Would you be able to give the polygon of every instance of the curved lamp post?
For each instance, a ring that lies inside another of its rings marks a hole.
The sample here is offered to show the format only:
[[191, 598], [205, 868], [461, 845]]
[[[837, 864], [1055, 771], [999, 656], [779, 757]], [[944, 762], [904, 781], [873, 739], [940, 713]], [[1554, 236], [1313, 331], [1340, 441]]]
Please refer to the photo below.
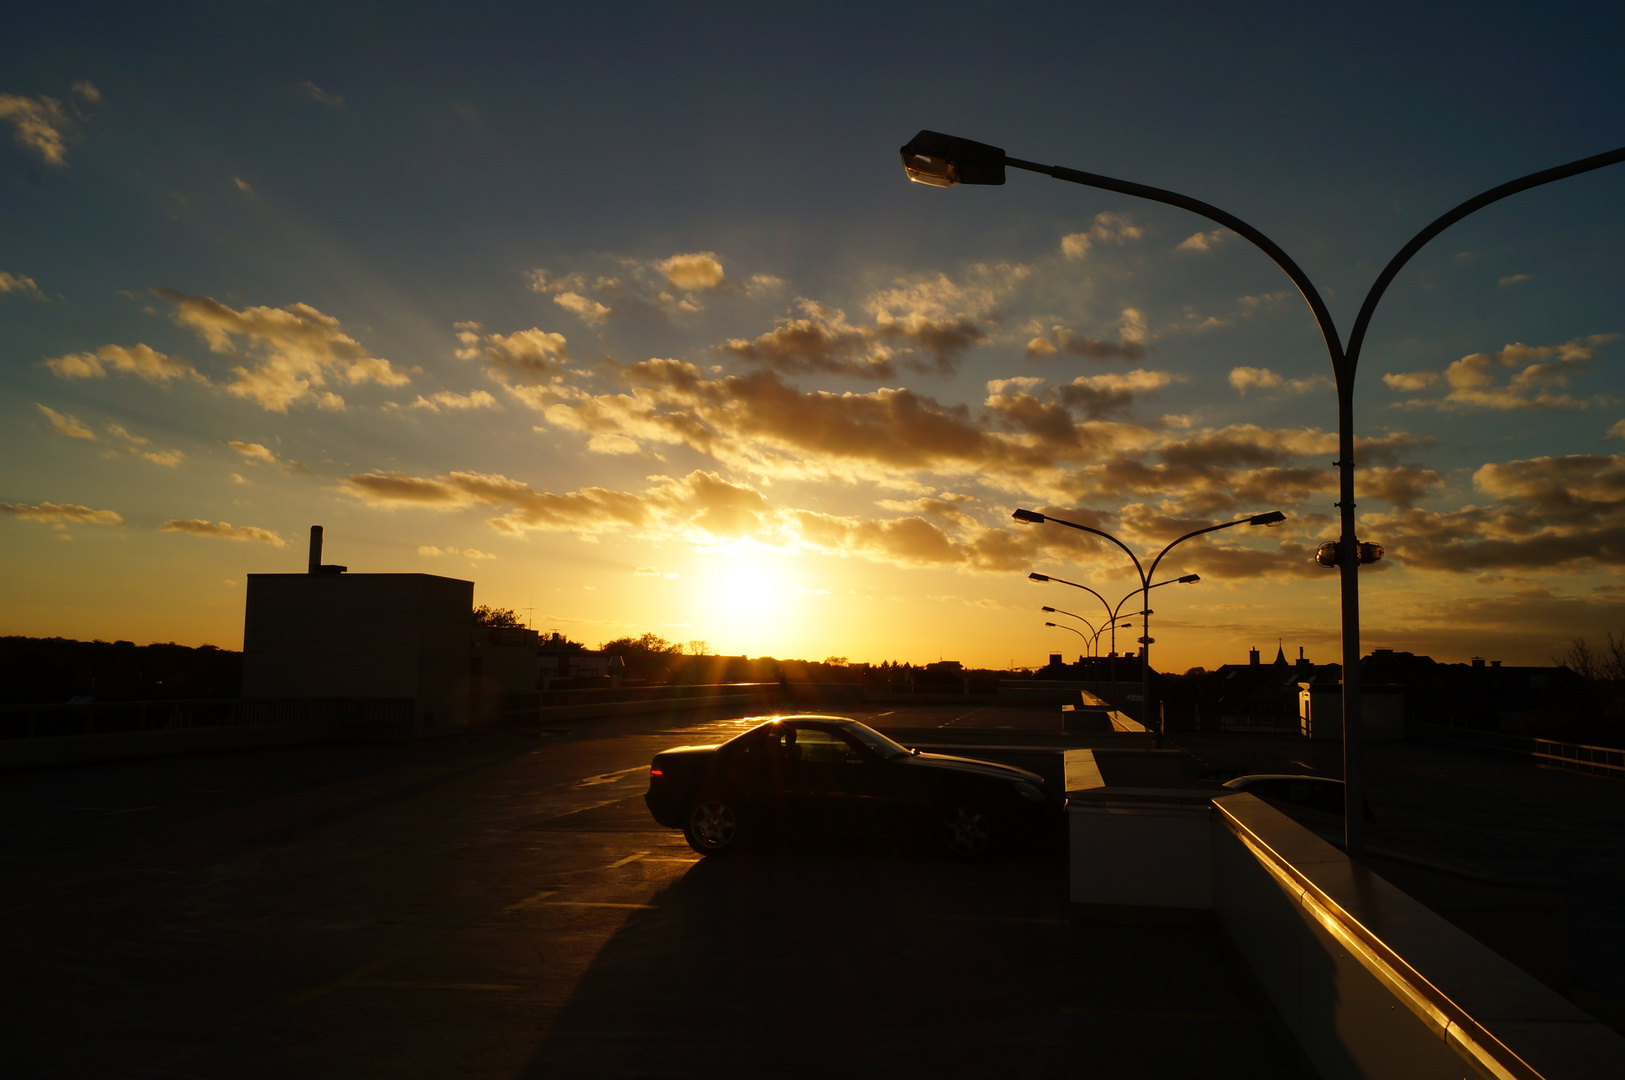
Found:
[[[1154, 613], [1149, 607], [1148, 594], [1150, 589], [1176, 583], [1187, 584], [1200, 582], [1200, 575], [1192, 574], [1155, 583], [1147, 583], [1150, 575], [1141, 570], [1138, 558], [1129, 550], [1130, 556], [1140, 574], [1142, 585], [1140, 589], [1131, 591], [1121, 598], [1115, 607], [1107, 605], [1111, 615], [1110, 624], [1113, 632], [1112, 637], [1111, 678], [1114, 698], [1116, 690], [1115, 664], [1116, 660], [1115, 637], [1118, 615], [1122, 606], [1129, 598], [1139, 594], [1143, 598], [1142, 611], [1138, 613], [1142, 618], [1141, 656], [1142, 678], [1142, 717], [1148, 720], [1149, 700], [1149, 669], [1148, 665], [1149, 645], [1153, 640], [1149, 637], [1148, 624], [1149, 616]], [[1055, 582], [1079, 588], [1092, 593], [1106, 603], [1099, 593], [1085, 585], [1032, 571], [1028, 579], [1037, 582]], [[1205, 529], [1180, 538], [1163, 550], [1152, 565], [1153, 574], [1162, 555], [1182, 540], [1211, 529]], [[1017, 514], [1028, 514], [1045, 521], [1044, 515], [1035, 515], [1030, 511], [1017, 510]], [[1073, 524], [1049, 517], [1048, 520], [1063, 524]], [[1124, 546], [1109, 534], [1099, 533], [1114, 541]], [[1095, 532], [1096, 530], [1074, 525], [1073, 527]], [[1245, 519], [1230, 524], [1243, 524]], [[1212, 528], [1228, 527], [1220, 525]], [[1125, 621], [1124, 626], [1132, 625]]]
[[1090, 637], [1082, 631], [1066, 625], [1047, 621], [1044, 625], [1048, 627], [1066, 629], [1076, 634], [1084, 639], [1086, 652]]
[[1351, 858], [1363, 862], [1363, 793], [1359, 765], [1363, 728], [1361, 720], [1358, 574], [1362, 551], [1355, 531], [1353, 393], [1357, 365], [1374, 309], [1397, 274], [1420, 249], [1452, 225], [1480, 209], [1525, 190], [1625, 161], [1624, 147], [1523, 176], [1493, 188], [1463, 202], [1428, 224], [1394, 255], [1369, 288], [1344, 346], [1326, 304], [1308, 276], [1276, 242], [1238, 217], [1201, 200], [1167, 190], [1096, 174], [1007, 157], [1001, 148], [923, 129], [900, 151], [909, 179], [939, 188], [960, 184], [1003, 185], [1006, 166], [1047, 175], [1056, 179], [1160, 202], [1190, 211], [1234, 231], [1258, 247], [1287, 274], [1309, 305], [1323, 337], [1334, 373], [1338, 401], [1340, 534], [1334, 563], [1339, 567], [1342, 616], [1343, 724], [1345, 780], [1345, 849]]
[[1087, 619], [1074, 613], [1048, 606], [1043, 606], [1040, 610], [1045, 613], [1060, 614], [1077, 619], [1090, 629], [1093, 635], [1091, 642], [1098, 641], [1098, 635], [1108, 628], [1109, 624], [1104, 624], [1098, 629]]

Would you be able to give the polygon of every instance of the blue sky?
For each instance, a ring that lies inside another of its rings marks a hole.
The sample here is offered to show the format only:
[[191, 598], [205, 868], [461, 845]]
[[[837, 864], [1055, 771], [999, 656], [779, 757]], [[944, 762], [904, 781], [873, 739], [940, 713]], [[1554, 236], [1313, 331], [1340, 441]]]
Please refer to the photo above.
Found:
[[[1169, 565], [1204, 578], [1158, 604], [1159, 663], [1214, 665], [1279, 637], [1327, 661], [1336, 656], [1336, 582], [1306, 557], [1332, 530], [1335, 402], [1314, 324], [1279, 270], [1237, 238], [1179, 211], [1015, 172], [1006, 187], [930, 190], [903, 179], [896, 148], [922, 127], [992, 142], [1013, 154], [1181, 190], [1233, 211], [1279, 241], [1321, 286], [1345, 334], [1367, 285], [1394, 250], [1439, 212], [1505, 179], [1625, 144], [1622, 16], [1606, 5], [1237, 6], [829, 6], [803, 13], [720, 6], [189, 6], [14, 12], [0, 50], [0, 572], [0, 632], [239, 644], [244, 573], [300, 569], [304, 528], [324, 523], [331, 557], [358, 570], [438, 572], [475, 579], [478, 597], [590, 642], [644, 630], [734, 653], [1028, 664], [1065, 650], [1036, 607], [1065, 601], [1024, 579], [1034, 567], [1121, 596], [1130, 579], [1107, 551], [1008, 523], [1014, 505], [1072, 511], [1151, 551], [1187, 526], [1279, 507], [1289, 524], [1191, 543]], [[1366, 580], [1366, 644], [1542, 663], [1573, 637], [1625, 629], [1618, 578], [1625, 509], [1621, 467], [1625, 166], [1508, 199], [1448, 231], [1407, 267], [1377, 312], [1356, 392], [1363, 532], [1391, 554]]]

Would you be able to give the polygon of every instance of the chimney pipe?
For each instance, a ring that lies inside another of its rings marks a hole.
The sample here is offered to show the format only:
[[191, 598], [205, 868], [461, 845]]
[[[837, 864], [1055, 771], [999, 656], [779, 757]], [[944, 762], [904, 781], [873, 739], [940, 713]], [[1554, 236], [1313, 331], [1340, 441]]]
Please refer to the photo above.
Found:
[[321, 573], [321, 562], [323, 539], [323, 527], [319, 525], [312, 525], [310, 530], [308, 573], [313, 575]]

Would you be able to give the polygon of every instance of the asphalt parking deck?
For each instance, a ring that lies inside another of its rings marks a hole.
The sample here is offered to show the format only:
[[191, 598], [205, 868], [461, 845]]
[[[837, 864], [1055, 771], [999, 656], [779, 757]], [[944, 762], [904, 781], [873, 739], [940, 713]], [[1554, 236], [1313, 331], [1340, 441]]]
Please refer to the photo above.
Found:
[[1055, 849], [969, 866], [886, 846], [839, 842], [764, 847], [727, 859], [699, 860], [676, 833], [656, 827], [640, 803], [647, 761], [658, 748], [725, 737], [741, 723], [724, 716], [700, 725], [632, 718], [404, 747], [321, 747], [52, 770], [0, 777], [1, 1014], [8, 1073], [32, 1077], [910, 1077], [915, 1076], [1300, 1077], [1294, 1049], [1210, 927], [1113, 926], [1074, 921], [1066, 903], [1063, 858]]

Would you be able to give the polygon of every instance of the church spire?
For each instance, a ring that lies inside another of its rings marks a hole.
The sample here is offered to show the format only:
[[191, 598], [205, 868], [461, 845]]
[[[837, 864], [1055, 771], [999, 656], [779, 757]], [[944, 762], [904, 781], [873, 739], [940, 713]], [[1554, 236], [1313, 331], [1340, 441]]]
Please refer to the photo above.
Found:
[[1284, 646], [1281, 642], [1281, 639], [1278, 639], [1278, 649], [1277, 656], [1273, 662], [1275, 666], [1288, 666], [1288, 662], [1284, 654]]

